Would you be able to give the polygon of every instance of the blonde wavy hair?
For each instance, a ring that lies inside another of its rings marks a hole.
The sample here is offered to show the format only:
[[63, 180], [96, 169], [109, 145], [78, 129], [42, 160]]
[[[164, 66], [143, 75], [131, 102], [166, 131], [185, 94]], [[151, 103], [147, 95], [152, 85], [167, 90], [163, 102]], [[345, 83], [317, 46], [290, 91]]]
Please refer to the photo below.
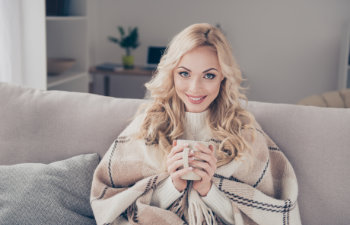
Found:
[[212, 46], [216, 51], [222, 74], [224, 78], [222, 82], [218, 96], [210, 105], [207, 120], [213, 135], [215, 139], [221, 141], [217, 153], [219, 166], [239, 158], [250, 149], [249, 143], [242, 137], [242, 130], [246, 128], [252, 128], [254, 121], [253, 116], [247, 111], [241, 107], [240, 100], [246, 100], [245, 95], [241, 93], [241, 87], [242, 77], [241, 72], [232, 54], [230, 45], [221, 31], [217, 28], [209, 24], [203, 23], [191, 25], [175, 36], [168, 46], [160, 61], [156, 72], [151, 81], [146, 84], [147, 89], [148, 89], [153, 100], [148, 106], [146, 110], [146, 116], [139, 134], [139, 138], [143, 138], [150, 144], [158, 144], [160, 149], [167, 155], [171, 150], [173, 141], [180, 137], [184, 131], [185, 105], [176, 94], [174, 84], [173, 73], [182, 56], [194, 48], [201, 46]]

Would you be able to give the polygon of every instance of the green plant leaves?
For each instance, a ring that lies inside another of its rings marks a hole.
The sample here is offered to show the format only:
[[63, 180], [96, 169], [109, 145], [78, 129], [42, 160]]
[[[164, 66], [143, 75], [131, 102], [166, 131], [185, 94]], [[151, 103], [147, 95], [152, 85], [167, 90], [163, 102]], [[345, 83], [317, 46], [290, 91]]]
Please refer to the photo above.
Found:
[[130, 55], [130, 50], [132, 49], [136, 49], [140, 44], [138, 40], [138, 28], [136, 27], [133, 28], [131, 27], [128, 28], [128, 32], [127, 36], [124, 29], [122, 26], [118, 26], [119, 34], [120, 32], [120, 37], [119, 39], [115, 37], [111, 36], [108, 37], [108, 40], [116, 44], [119, 44], [122, 49], [123, 47], [126, 51], [127, 55]]
[[118, 26], [118, 29], [121, 36], [123, 38], [125, 34], [124, 30], [122, 26]]
[[119, 44], [119, 40], [117, 38], [110, 36], [109, 35], [108, 40], [109, 40], [114, 43]]

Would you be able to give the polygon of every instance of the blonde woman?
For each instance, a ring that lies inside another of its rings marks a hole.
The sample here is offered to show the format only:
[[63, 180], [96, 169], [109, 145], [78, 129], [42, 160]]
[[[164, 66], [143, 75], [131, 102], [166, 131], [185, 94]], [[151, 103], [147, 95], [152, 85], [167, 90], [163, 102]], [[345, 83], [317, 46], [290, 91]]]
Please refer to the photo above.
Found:
[[[240, 91], [240, 84], [242, 80], [241, 72], [232, 55], [230, 46], [220, 30], [208, 24], [195, 24], [186, 28], [173, 38], [159, 64], [155, 76], [146, 86], [151, 94], [152, 100], [113, 143], [94, 173], [91, 196], [91, 205], [98, 224], [248, 224], [301, 224], [297, 204], [297, 181], [292, 167], [281, 151], [262, 130], [253, 117], [240, 103], [246, 98]], [[183, 140], [190, 140], [196, 143], [186, 155], [190, 145]], [[184, 179], [191, 173], [198, 177], [194, 180]], [[184, 165], [184, 161], [188, 162], [188, 167]]]

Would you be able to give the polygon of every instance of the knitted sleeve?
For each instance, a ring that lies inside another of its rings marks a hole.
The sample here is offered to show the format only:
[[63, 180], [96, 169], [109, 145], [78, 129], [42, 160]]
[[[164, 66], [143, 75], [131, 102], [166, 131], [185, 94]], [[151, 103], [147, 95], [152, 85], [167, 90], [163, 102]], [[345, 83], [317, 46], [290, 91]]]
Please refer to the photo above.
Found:
[[164, 209], [168, 208], [171, 204], [183, 194], [183, 192], [179, 192], [175, 187], [172, 182], [171, 177], [169, 177], [159, 185], [154, 191], [152, 196], [151, 203], [153, 205]]
[[212, 209], [214, 213], [224, 220], [227, 224], [235, 224], [234, 219], [233, 212], [233, 208], [231, 204], [230, 199], [226, 197], [223, 193], [219, 191], [215, 184], [212, 184], [210, 191], [208, 192], [207, 196], [203, 197], [202, 198], [205, 203]]

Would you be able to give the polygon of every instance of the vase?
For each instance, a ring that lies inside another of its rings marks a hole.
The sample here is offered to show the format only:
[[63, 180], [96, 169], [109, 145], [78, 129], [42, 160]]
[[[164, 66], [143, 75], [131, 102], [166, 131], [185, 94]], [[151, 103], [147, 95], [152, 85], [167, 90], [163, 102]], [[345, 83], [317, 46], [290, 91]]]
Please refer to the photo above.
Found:
[[134, 56], [130, 55], [126, 55], [122, 57], [122, 60], [124, 69], [133, 69], [134, 67]]

